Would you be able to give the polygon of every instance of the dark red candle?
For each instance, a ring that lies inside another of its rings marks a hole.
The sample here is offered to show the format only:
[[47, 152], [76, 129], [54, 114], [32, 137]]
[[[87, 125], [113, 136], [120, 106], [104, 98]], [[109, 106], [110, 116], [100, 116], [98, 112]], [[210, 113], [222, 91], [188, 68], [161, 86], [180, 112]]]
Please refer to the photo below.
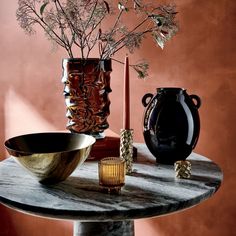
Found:
[[123, 107], [123, 129], [130, 129], [130, 89], [129, 72], [129, 61], [128, 56], [125, 57], [124, 74], [124, 90]]

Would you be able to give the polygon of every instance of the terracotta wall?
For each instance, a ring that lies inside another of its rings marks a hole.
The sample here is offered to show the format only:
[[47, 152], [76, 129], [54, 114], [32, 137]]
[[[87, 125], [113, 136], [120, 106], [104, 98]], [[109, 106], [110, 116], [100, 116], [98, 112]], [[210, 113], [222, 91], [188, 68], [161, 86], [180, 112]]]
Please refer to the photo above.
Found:
[[[140, 101], [145, 92], [155, 92], [155, 87], [168, 86], [186, 87], [188, 92], [198, 94], [202, 99], [202, 105], [200, 109], [201, 123], [201, 134], [199, 142], [195, 151], [210, 158], [220, 165], [224, 172], [224, 183], [215, 196], [200, 205], [183, 212], [159, 218], [136, 221], [136, 236], [146, 235], [151, 236], [187, 235], [224, 236], [235, 234], [235, 224], [236, 212], [235, 206], [236, 190], [235, 186], [236, 174], [235, 170], [236, 162], [234, 157], [236, 104], [236, 69], [235, 65], [236, 57], [235, 31], [236, 15], [236, 2], [231, 0], [184, 0], [176, 2], [179, 11], [178, 18], [181, 28], [179, 33], [166, 47], [163, 52], [160, 48], [153, 49], [154, 45], [151, 40], [147, 40], [136, 56], [132, 56], [132, 61], [135, 57], [148, 58], [150, 62], [150, 80], [140, 81], [135, 78], [135, 74], [132, 73], [132, 125], [135, 131], [135, 140], [142, 143], [142, 118], [143, 108]], [[0, 59], [0, 159], [4, 159], [6, 155], [3, 145], [4, 139], [19, 134], [49, 130], [60, 130], [64, 129], [66, 121], [64, 117], [65, 108], [62, 93], [63, 86], [60, 81], [61, 73], [61, 60], [65, 53], [60, 50], [52, 52], [49, 42], [44, 39], [43, 32], [29, 38], [19, 27], [15, 19], [17, 0], [1, 0], [0, 7]], [[71, 222], [56, 221], [24, 215], [0, 206], [0, 236], [49, 236], [53, 234], [59, 236], [72, 235], [72, 226]], [[123, 68], [118, 65], [113, 64], [112, 83], [110, 128], [119, 133], [122, 121], [121, 115], [122, 105], [121, 101]], [[122, 60], [125, 54], [120, 54]]]

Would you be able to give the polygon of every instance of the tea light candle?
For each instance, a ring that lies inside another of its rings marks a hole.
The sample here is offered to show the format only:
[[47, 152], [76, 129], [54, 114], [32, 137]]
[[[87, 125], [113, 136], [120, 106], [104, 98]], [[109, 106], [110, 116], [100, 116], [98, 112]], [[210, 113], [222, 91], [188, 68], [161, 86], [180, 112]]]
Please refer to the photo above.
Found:
[[106, 157], [108, 158], [103, 158], [99, 163], [99, 185], [109, 193], [114, 192], [119, 193], [121, 189], [122, 185], [123, 187], [125, 183], [125, 160], [117, 157]]

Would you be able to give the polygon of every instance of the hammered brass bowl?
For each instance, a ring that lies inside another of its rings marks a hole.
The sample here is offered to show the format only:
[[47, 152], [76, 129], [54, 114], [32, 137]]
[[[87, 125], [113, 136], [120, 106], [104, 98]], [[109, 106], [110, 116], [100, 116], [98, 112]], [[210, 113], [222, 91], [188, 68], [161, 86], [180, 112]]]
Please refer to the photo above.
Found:
[[37, 178], [40, 183], [45, 184], [50, 184], [59, 182], [64, 180], [74, 171], [76, 167], [81, 165], [86, 159], [89, 156], [92, 146], [95, 142], [95, 138], [91, 136], [83, 134], [68, 133], [56, 132], [51, 132], [49, 133], [33, 133], [15, 137], [8, 139], [5, 143], [5, 147], [10, 155], [22, 166], [24, 167]]

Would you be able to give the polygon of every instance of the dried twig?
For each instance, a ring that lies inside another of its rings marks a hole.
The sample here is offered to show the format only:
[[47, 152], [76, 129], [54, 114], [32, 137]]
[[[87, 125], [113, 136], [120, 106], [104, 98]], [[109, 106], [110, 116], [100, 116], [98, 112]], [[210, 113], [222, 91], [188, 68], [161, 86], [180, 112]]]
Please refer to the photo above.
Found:
[[[175, 19], [176, 12], [174, 5], [154, 5], [148, 1], [136, 0], [120, 0], [120, 1], [106, 0], [18, 0], [17, 19], [21, 27], [29, 34], [35, 33], [34, 26], [39, 25], [42, 27], [49, 39], [65, 49], [71, 58], [75, 55], [75, 50], [79, 49], [80, 52], [77, 57], [88, 58], [97, 45], [99, 50], [100, 58], [104, 59], [113, 58], [116, 53], [126, 47], [131, 54], [142, 45], [143, 37], [151, 35], [159, 47], [163, 48], [167, 40], [171, 39], [178, 29]], [[147, 72], [148, 64], [143, 62], [132, 66], [138, 73], [139, 77], [143, 78], [147, 76]], [[125, 16], [130, 13], [137, 17], [136, 24], [129, 28], [125, 21]], [[111, 28], [105, 31], [101, 28], [104, 21], [111, 23]]]

